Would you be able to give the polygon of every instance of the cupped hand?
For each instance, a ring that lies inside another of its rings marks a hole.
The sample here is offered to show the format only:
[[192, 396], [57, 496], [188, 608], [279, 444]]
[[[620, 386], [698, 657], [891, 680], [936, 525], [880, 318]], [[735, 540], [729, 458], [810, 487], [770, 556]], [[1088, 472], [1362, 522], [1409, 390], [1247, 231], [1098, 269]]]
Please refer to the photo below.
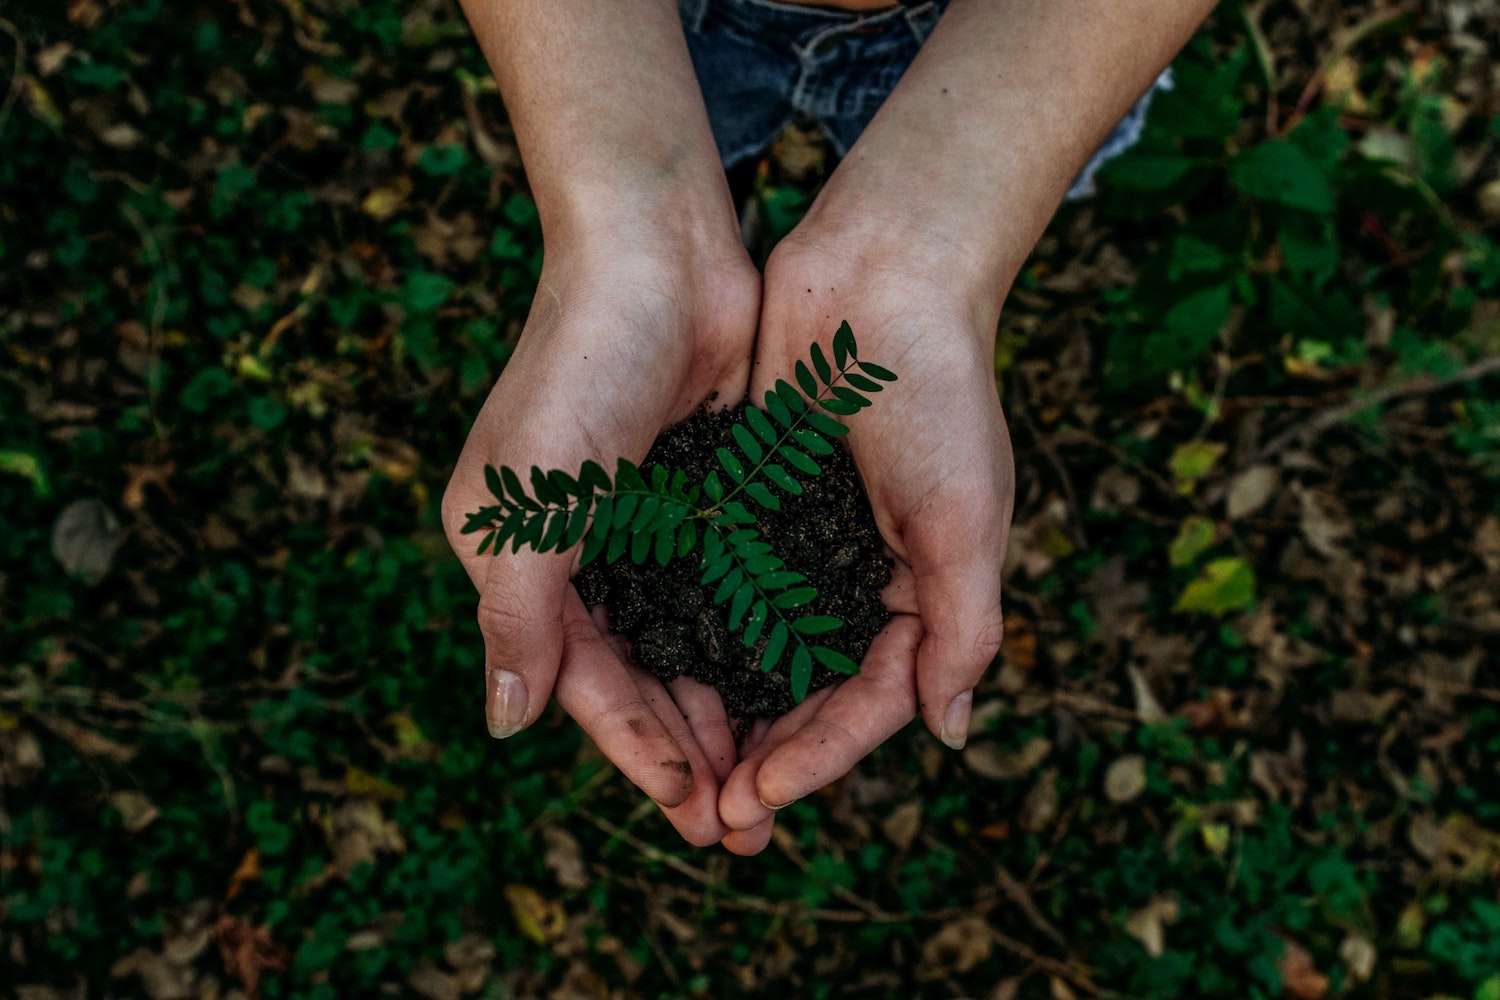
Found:
[[660, 806], [685, 839], [700, 846], [715, 843], [728, 831], [717, 814], [717, 793], [738, 755], [725, 711], [715, 692], [691, 680], [675, 680], [670, 691], [628, 661], [620, 644], [586, 608], [570, 582], [578, 552], [476, 554], [480, 535], [461, 533], [468, 514], [494, 502], [486, 487], [484, 467], [509, 465], [525, 476], [532, 465], [576, 472], [586, 458], [612, 469], [618, 456], [640, 462], [659, 433], [717, 395], [719, 405], [739, 400], [746, 384], [760, 298], [758, 274], [738, 246], [713, 254], [688, 254], [686, 245], [636, 238], [618, 245], [605, 233], [585, 247], [549, 250], [533, 308], [517, 347], [474, 422], [443, 499], [443, 521], [450, 542], [480, 593], [479, 620], [485, 648], [485, 716], [492, 736], [505, 739], [532, 724], [552, 695], [628, 778]]
[[848, 320], [859, 344], [859, 357], [895, 371], [900, 378], [872, 399], [873, 405], [846, 419], [849, 445], [893, 563], [893, 578], [883, 597], [894, 618], [873, 642], [857, 676], [816, 694], [771, 726], [754, 746], [748, 746], [720, 794], [720, 815], [732, 829], [723, 844], [738, 853], [754, 853], [766, 846], [773, 811], [837, 779], [919, 713], [931, 731], [952, 748], [964, 746], [974, 688], [999, 649], [1002, 632], [1000, 576], [1014, 499], [1014, 460], [993, 377], [994, 339], [1002, 290], [984, 286], [920, 253], [885, 252], [845, 240], [821, 237], [812, 219], [777, 248], [767, 265], [750, 398], [759, 400], [778, 378], [787, 378], [815, 339], [828, 351], [839, 322]]

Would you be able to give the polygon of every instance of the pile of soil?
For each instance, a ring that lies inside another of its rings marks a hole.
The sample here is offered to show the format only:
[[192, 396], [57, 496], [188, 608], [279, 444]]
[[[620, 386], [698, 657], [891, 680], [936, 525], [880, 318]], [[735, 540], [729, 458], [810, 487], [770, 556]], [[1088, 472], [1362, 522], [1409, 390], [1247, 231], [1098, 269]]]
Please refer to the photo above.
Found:
[[[685, 674], [717, 688], [730, 715], [745, 724], [754, 718], [779, 716], [793, 707], [789, 678], [790, 655], [769, 675], [759, 668], [765, 637], [748, 650], [728, 625], [728, 604], [713, 604], [714, 585], [700, 585], [700, 551], [660, 566], [652, 559], [639, 566], [625, 558], [608, 567], [600, 560], [582, 569], [575, 582], [586, 605], [604, 605], [613, 631], [629, 640], [633, 661], [665, 682]], [[791, 570], [804, 574], [819, 596], [795, 614], [833, 615], [846, 623], [838, 631], [816, 637], [816, 641], [860, 662], [871, 641], [890, 617], [878, 595], [891, 576], [868, 500], [848, 452], [840, 446], [833, 454], [816, 458], [824, 472], [816, 477], [797, 474], [805, 492], [795, 497], [773, 487], [783, 506], [776, 512], [746, 504], [758, 517], [757, 529]], [[721, 446], [738, 452], [729, 430], [745, 407], [729, 411], [701, 411], [662, 435], [647, 455], [643, 470], [656, 463], [688, 472], [690, 482], [699, 483], [718, 466], [714, 451]], [[842, 676], [815, 663], [810, 691], [829, 685]]]

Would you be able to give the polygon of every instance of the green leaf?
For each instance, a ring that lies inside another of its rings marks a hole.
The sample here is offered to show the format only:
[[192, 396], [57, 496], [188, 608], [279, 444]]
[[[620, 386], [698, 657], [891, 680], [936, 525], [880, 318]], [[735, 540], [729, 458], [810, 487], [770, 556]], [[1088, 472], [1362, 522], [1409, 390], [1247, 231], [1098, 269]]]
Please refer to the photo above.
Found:
[[748, 407], [745, 413], [745, 418], [750, 427], [767, 446], [774, 444], [778, 437], [776, 430], [764, 412], [754, 407]]
[[631, 536], [627, 532], [617, 530], [611, 532], [605, 553], [606, 565], [613, 565], [625, 552]]
[[657, 563], [662, 566], [666, 566], [673, 554], [677, 539], [675, 531], [667, 528], [654, 533], [654, 555]]
[[744, 582], [744, 573], [736, 566], [723, 579], [716, 590], [712, 600], [716, 604], [722, 604], [736, 592]]
[[648, 496], [642, 499], [630, 520], [630, 531], [637, 533], [645, 533], [650, 531], [654, 522], [662, 507], [662, 499], [657, 496]]
[[831, 388], [833, 393], [839, 400], [859, 408], [863, 408], [871, 405], [871, 401], [853, 389], [841, 386], [836, 386]]
[[752, 605], [743, 636], [743, 644], [747, 649], [752, 647], [759, 638], [765, 624], [768, 608], [763, 600], [758, 600]]
[[829, 669], [842, 674], [853, 675], [859, 673], [859, 665], [844, 654], [830, 648], [822, 646], [812, 646], [811, 650], [813, 657], [821, 664]]
[[847, 366], [848, 361], [857, 357], [857, 346], [855, 338], [847, 321], [840, 324], [840, 326], [833, 339], [834, 355], [835, 363], [842, 372]]
[[580, 556], [580, 565], [587, 565], [593, 562], [604, 549], [609, 536], [608, 530], [600, 525], [607, 523], [596, 516], [591, 525], [590, 530], [585, 537], [584, 543]]
[[574, 507], [568, 519], [559, 550], [565, 550], [573, 547], [582, 539], [589, 526], [590, 503], [586, 500]]
[[486, 464], [484, 471], [487, 488], [497, 499], [504, 500], [504, 489], [503, 482], [499, 473], [494, 467]]
[[700, 583], [706, 585], [725, 575], [734, 564], [734, 558], [732, 553], [721, 550], [720, 555], [705, 558], [703, 565], [704, 570]]
[[566, 496], [557, 490], [547, 477], [546, 473], [538, 466], [531, 466], [530, 477], [533, 495], [543, 504], [557, 504], [566, 502]]
[[799, 444], [806, 450], [816, 454], [827, 455], [834, 453], [834, 446], [820, 434], [813, 430], [807, 429], [801, 429], [792, 433]]
[[605, 470], [597, 463], [591, 460], [585, 460], [582, 464], [578, 479], [581, 485], [596, 492], [608, 492], [611, 488], [611, 481]]
[[820, 615], [810, 615], [800, 618], [792, 623], [793, 630], [802, 635], [811, 635], [827, 633], [841, 628], [844, 623], [841, 619], [832, 616]]
[[776, 608], [785, 610], [806, 605], [816, 598], [818, 591], [813, 587], [802, 587], [788, 590], [773, 597], [771, 602]]
[[528, 496], [516, 472], [506, 465], [499, 470], [507, 493], [515, 504], [530, 509], [538, 509], [540, 505]]
[[644, 533], [630, 534], [630, 557], [632, 562], [638, 565], [643, 564], [651, 553], [652, 547], [652, 535]]
[[710, 500], [716, 503], [723, 499], [724, 492], [722, 484], [716, 472], [711, 470], [705, 478], [703, 485], [704, 492], [708, 496]]
[[786, 625], [778, 620], [774, 625], [770, 633], [767, 644], [762, 656], [760, 666], [763, 672], [770, 672], [780, 660], [789, 636], [789, 632]]
[[[817, 396], [817, 382], [804, 362], [798, 361], [794, 369], [797, 382], [804, 394], [810, 397]], [[814, 349], [818, 345], [814, 344]]]
[[800, 704], [806, 697], [811, 680], [812, 666], [811, 656], [806, 646], [799, 644], [794, 652], [790, 672], [791, 692], [795, 703]]
[[842, 416], [849, 416], [858, 412], [861, 406], [841, 399], [826, 399], [819, 402], [822, 407], [832, 413]]
[[774, 421], [784, 428], [789, 429], [793, 427], [795, 421], [790, 410], [782, 399], [773, 391], [768, 391], [765, 396], [766, 404], [766, 410]]
[[775, 384], [775, 390], [780, 399], [784, 402], [791, 413], [800, 414], [807, 412], [809, 408], [807, 402], [793, 386], [784, 380], [778, 380]]
[[774, 511], [780, 509], [781, 505], [779, 500], [763, 482], [756, 481], [745, 484], [745, 493], [763, 507]]
[[476, 554], [483, 555], [491, 544], [495, 541], [497, 535], [497, 531], [489, 531], [482, 539]]
[[651, 485], [650, 488], [652, 492], [660, 494], [665, 492], [670, 474], [664, 465], [657, 464], [652, 467], [650, 478]]
[[795, 496], [803, 493], [803, 487], [798, 481], [789, 475], [783, 467], [778, 464], [771, 463], [766, 465], [761, 469], [765, 476], [778, 486], [790, 494]]
[[1277, 203], [1323, 215], [1332, 214], [1335, 208], [1334, 193], [1328, 177], [1300, 147], [1286, 140], [1268, 140], [1246, 150], [1230, 162], [1228, 170], [1231, 183], [1244, 194], [1258, 200]]
[[562, 509], [552, 512], [549, 519], [544, 533], [537, 547], [538, 551], [545, 552], [555, 549], [564, 537], [570, 512]]
[[730, 501], [725, 503], [719, 516], [719, 522], [732, 525], [754, 524], [756, 519], [740, 501]]
[[790, 465], [808, 475], [816, 476], [821, 474], [822, 469], [812, 458], [796, 448], [789, 445], [783, 445], [777, 449], [777, 453]]
[[764, 453], [763, 447], [747, 426], [736, 422], [731, 428], [731, 434], [751, 463], [759, 463], [763, 457]]
[[848, 434], [848, 428], [840, 422], [820, 413], [810, 411], [806, 416], [808, 424], [815, 430], [829, 437], [841, 437]]
[[730, 603], [729, 622], [729, 627], [734, 630], [739, 629], [744, 615], [749, 608], [755, 594], [755, 589], [752, 583], [747, 581], [736, 590]]
[[1188, 584], [1173, 607], [1178, 611], [1191, 611], [1219, 615], [1243, 609], [1255, 603], [1256, 579], [1253, 570], [1246, 561], [1238, 557], [1229, 557], [1215, 560], [1207, 564], [1197, 579]]
[[676, 554], [679, 558], [686, 557], [693, 549], [697, 540], [697, 529], [693, 521], [686, 521], [677, 528]]
[[871, 393], [880, 392], [884, 387], [877, 381], [849, 371], [845, 376], [845, 381], [856, 389]]
[[1189, 441], [1177, 446], [1168, 462], [1179, 495], [1186, 496], [1191, 495], [1198, 481], [1214, 467], [1227, 448], [1223, 443], [1204, 441]]
[[[810, 349], [810, 355], [819, 377], [823, 384], [827, 385], [832, 382], [833, 378], [831, 367], [821, 347], [817, 342], [812, 342]], [[809, 389], [804, 385], [807, 397], [817, 397], [816, 385]]]
[[561, 470], [550, 470], [547, 474], [548, 480], [554, 488], [567, 496], [580, 496], [584, 492], [577, 481], [565, 472]]
[[780, 590], [798, 583], [804, 583], [806, 578], [801, 574], [794, 571], [781, 569], [767, 572], [757, 575], [756, 584], [764, 591]]
[[638, 494], [630, 493], [616, 498], [611, 526], [614, 531], [621, 532], [627, 528], [639, 503], [640, 498]]
[[1214, 544], [1216, 537], [1216, 529], [1213, 521], [1205, 517], [1194, 515], [1185, 519], [1180, 526], [1176, 536], [1169, 546], [1169, 562], [1176, 567], [1187, 566]]
[[893, 382], [897, 381], [897, 377], [895, 373], [878, 365], [868, 362], [859, 362], [858, 366], [861, 371], [872, 378], [885, 382]]
[[737, 457], [725, 447], [718, 447], [715, 452], [720, 464], [731, 477], [738, 483], [743, 483], [745, 478], [745, 469]]

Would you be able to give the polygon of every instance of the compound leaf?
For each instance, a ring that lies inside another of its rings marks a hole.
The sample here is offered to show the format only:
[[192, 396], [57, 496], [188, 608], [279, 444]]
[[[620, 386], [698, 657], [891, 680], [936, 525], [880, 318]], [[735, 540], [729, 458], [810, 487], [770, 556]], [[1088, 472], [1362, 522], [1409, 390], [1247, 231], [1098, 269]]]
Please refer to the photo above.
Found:
[[[828, 361], [820, 345], [815, 342], [811, 345], [810, 353], [814, 366], [817, 370], [819, 378], [824, 385], [829, 385], [833, 379], [832, 371]], [[816, 388], [806, 390], [808, 396], [813, 397], [817, 396]]]
[[731, 426], [731, 432], [735, 440], [751, 463], [759, 463], [764, 455], [763, 447], [750, 430], [744, 424], [736, 423]]
[[865, 374], [875, 379], [885, 382], [893, 382], [897, 380], [896, 374], [878, 365], [868, 362], [859, 362], [858, 367]]
[[843, 624], [842, 620], [832, 616], [820, 615], [809, 615], [792, 622], [793, 629], [801, 635], [811, 635], [827, 633], [840, 628]]
[[784, 622], [779, 621], [774, 624], [769, 635], [766, 647], [762, 654], [760, 666], [763, 672], [770, 672], [780, 660], [789, 636], [789, 632]]
[[721, 447], [716, 450], [716, 455], [721, 465], [730, 476], [738, 483], [743, 483], [745, 479], [745, 470], [742, 464], [736, 456], [726, 448]]
[[807, 646], [799, 644], [793, 655], [790, 674], [791, 692], [795, 703], [801, 703], [805, 698], [810, 685], [812, 669], [812, 660]]
[[844, 320], [833, 337], [834, 356], [835, 362], [841, 371], [845, 369], [849, 360], [857, 358], [857, 346], [856, 341], [848, 322]]
[[746, 421], [752, 429], [766, 445], [773, 445], [777, 438], [777, 433], [774, 427], [764, 412], [754, 407], [748, 407], [745, 416]]
[[804, 394], [811, 397], [817, 395], [817, 383], [807, 366], [803, 361], [798, 361], [794, 369], [797, 382]]
[[815, 646], [810, 648], [814, 657], [818, 662], [829, 669], [842, 674], [851, 675], [858, 673], [859, 669], [858, 664], [844, 654], [830, 648], [822, 646]]
[[779, 500], [763, 482], [754, 481], [745, 485], [745, 492], [760, 505], [770, 510], [779, 510], [781, 505]]

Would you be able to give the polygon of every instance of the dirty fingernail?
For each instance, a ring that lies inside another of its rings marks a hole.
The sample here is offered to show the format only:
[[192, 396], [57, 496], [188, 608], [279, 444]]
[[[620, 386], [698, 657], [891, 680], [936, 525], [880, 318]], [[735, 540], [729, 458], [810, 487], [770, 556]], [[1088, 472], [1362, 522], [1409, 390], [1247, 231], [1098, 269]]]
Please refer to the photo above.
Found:
[[940, 739], [949, 747], [956, 750], [963, 749], [967, 741], [973, 694], [972, 689], [959, 694], [951, 701], [946, 711], [941, 728]]
[[488, 696], [486, 700], [486, 719], [489, 733], [493, 738], [500, 739], [508, 738], [521, 730], [525, 726], [528, 700], [527, 688], [521, 676], [513, 672], [504, 670], [495, 670], [490, 673]]

